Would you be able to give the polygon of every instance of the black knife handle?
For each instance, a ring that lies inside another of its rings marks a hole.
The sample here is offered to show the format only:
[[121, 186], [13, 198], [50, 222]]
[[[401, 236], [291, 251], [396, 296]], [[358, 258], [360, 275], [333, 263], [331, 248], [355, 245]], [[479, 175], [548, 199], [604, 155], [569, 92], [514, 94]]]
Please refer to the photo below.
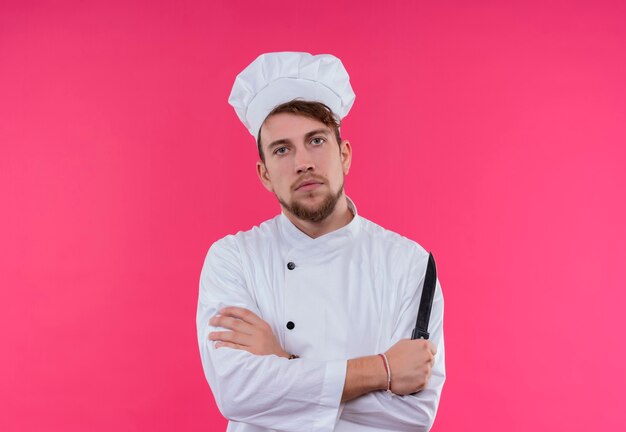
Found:
[[427, 332], [417, 328], [414, 328], [412, 334], [411, 339], [413, 340], [420, 339], [424, 339], [428, 340], [429, 338], [429, 332]]

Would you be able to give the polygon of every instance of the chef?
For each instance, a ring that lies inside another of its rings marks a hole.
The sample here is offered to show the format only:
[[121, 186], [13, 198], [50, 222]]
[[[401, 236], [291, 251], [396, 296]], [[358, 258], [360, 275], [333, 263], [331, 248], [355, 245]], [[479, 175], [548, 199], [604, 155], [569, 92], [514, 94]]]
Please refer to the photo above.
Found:
[[[292, 52], [262, 54], [237, 76], [229, 100], [238, 116], [255, 139], [260, 159], [255, 167], [260, 181], [278, 200], [282, 213], [250, 230], [221, 238], [210, 247], [201, 273], [197, 318], [197, 333], [203, 369], [221, 413], [229, 420], [228, 431], [429, 431], [434, 420], [445, 378], [442, 290], [437, 280], [429, 326], [430, 340], [411, 340], [426, 272], [428, 254], [418, 243], [385, 229], [359, 215], [355, 203], [345, 195], [344, 182], [352, 161], [352, 145], [340, 136], [340, 121], [347, 115], [355, 99], [347, 72], [335, 56]], [[390, 143], [378, 143], [380, 151], [386, 151]]]

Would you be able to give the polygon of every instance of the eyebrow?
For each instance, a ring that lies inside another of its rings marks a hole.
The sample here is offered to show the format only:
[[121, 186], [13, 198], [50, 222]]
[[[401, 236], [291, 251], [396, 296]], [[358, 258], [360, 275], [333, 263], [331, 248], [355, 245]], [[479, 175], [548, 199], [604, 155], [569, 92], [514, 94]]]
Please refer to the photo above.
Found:
[[268, 150], [268, 151], [275, 147], [280, 145], [292, 143], [291, 142], [289, 139], [281, 139], [279, 140], [273, 141], [273, 142], [269, 144], [267, 148]]
[[331, 133], [330, 132], [328, 129], [324, 129], [320, 128], [309, 132], [305, 134], [305, 140], [307, 140], [314, 136], [315, 135], [321, 134], [327, 136]]
[[[316, 129], [312, 131], [308, 132], [304, 135], [305, 140], [309, 139], [315, 135], [321, 134], [326, 136], [330, 136], [330, 131], [327, 129], [319, 128], [321, 129]], [[288, 139], [280, 139], [275, 141], [274, 141], [268, 145], [267, 150], [268, 148], [268, 151], [277, 146], [285, 144], [290, 144], [292, 140]]]

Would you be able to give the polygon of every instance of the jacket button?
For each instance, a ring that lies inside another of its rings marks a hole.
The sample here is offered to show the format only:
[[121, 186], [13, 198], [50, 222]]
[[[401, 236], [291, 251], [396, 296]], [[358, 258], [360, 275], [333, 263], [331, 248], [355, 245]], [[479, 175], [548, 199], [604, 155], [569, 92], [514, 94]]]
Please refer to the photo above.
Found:
[[289, 270], [293, 270], [296, 266], [295, 263], [291, 262], [290, 261], [287, 265], [287, 267]]
[[292, 330], [295, 326], [295, 324], [291, 321], [289, 321], [286, 325], [286, 327], [290, 330]]

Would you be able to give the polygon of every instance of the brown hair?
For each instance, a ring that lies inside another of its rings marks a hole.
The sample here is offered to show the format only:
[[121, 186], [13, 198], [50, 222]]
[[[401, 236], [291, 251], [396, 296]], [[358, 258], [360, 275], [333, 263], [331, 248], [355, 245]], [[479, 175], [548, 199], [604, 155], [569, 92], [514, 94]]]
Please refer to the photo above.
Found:
[[[267, 116], [264, 122], [271, 116], [282, 113], [288, 113], [307, 117], [319, 121], [333, 131], [339, 145], [341, 144], [340, 127], [340, 122], [332, 112], [328, 106], [320, 102], [298, 100], [296, 99], [276, 106]], [[265, 163], [264, 155], [261, 143], [261, 129], [259, 129], [257, 140], [257, 145], [260, 159]]]

